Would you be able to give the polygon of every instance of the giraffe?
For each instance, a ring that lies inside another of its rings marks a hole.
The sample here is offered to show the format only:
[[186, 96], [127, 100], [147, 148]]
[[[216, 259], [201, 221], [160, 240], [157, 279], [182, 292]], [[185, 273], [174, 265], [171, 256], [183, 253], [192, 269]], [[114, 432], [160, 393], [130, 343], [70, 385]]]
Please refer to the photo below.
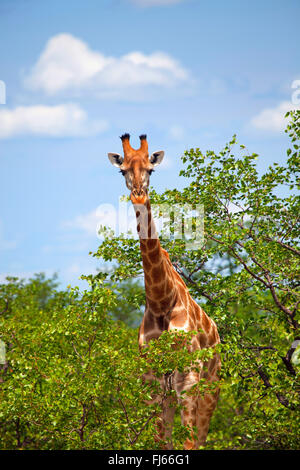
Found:
[[[192, 298], [183, 280], [173, 266], [167, 251], [162, 248], [156, 230], [153, 218], [148, 194], [149, 178], [155, 167], [160, 164], [164, 156], [164, 151], [154, 152], [149, 158], [147, 136], [140, 135], [140, 149], [132, 149], [130, 142], [130, 136], [127, 132], [121, 136], [124, 157], [117, 153], [108, 153], [108, 158], [113, 165], [119, 168], [125, 180], [136, 214], [144, 276], [146, 303], [144, 315], [139, 330], [139, 344], [140, 350], [152, 339], [157, 338], [165, 331], [198, 331], [198, 334], [193, 336], [190, 347], [191, 351], [216, 346], [220, 341], [216, 324]], [[218, 381], [218, 374], [220, 367], [220, 358], [216, 353], [212, 359], [200, 364], [199, 372], [189, 370], [183, 374], [176, 371], [170, 376], [159, 379], [162, 389], [160, 401], [161, 411], [156, 423], [157, 433], [155, 437], [156, 441], [161, 443], [163, 449], [172, 449], [172, 426], [175, 412], [176, 400], [182, 405], [181, 416], [181, 423], [191, 430], [190, 437], [184, 442], [184, 450], [196, 449], [205, 444], [208, 432], [211, 417], [217, 404], [219, 393], [219, 388], [204, 395], [185, 394], [183, 399], [182, 391], [187, 392], [203, 378], [210, 382]], [[176, 398], [163, 392], [171, 389], [176, 391]], [[146, 379], [154, 379], [149, 372]], [[191, 431], [196, 428], [198, 433]]]

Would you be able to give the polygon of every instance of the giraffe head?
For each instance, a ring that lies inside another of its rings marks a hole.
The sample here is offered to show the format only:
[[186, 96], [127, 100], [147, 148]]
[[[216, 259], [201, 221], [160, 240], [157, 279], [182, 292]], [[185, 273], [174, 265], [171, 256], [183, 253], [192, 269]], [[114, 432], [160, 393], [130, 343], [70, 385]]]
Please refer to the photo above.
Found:
[[161, 163], [165, 153], [161, 151], [154, 152], [149, 158], [147, 136], [142, 134], [140, 137], [140, 148], [136, 150], [131, 147], [130, 142], [130, 135], [127, 133], [121, 136], [124, 155], [124, 157], [116, 153], [108, 153], [108, 157], [112, 164], [120, 169], [120, 171], [125, 178], [126, 185], [130, 191], [130, 197], [133, 204], [145, 204], [147, 198], [150, 175], [154, 171], [154, 167]]

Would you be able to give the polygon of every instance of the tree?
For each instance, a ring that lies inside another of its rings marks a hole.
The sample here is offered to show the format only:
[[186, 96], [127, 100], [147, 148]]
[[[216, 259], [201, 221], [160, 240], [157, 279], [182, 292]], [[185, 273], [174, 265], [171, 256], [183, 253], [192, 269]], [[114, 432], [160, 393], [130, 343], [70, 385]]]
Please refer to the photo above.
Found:
[[142, 319], [145, 302], [145, 294], [144, 287], [140, 279], [132, 279], [130, 278], [123, 281], [111, 285], [110, 288], [116, 296], [116, 303], [114, 307], [112, 306], [109, 313], [114, 320], [119, 320], [123, 322], [128, 326], [132, 328], [137, 328], [140, 324]]
[[[219, 410], [226, 418], [226, 426], [219, 413], [213, 422], [218, 423], [216, 431], [209, 434], [210, 445], [217, 448], [241, 446], [249, 448], [270, 448], [295, 447], [297, 443], [297, 427], [299, 423], [299, 396], [298, 367], [293, 360], [293, 354], [299, 335], [299, 197], [294, 190], [299, 190], [299, 160], [300, 110], [286, 114], [292, 118], [287, 128], [293, 147], [288, 149], [286, 166], [275, 163], [260, 177], [256, 168], [257, 153], [250, 154], [243, 145], [238, 146], [235, 135], [219, 154], [209, 150], [204, 154], [198, 149], [192, 149], [184, 153], [183, 160], [187, 167], [180, 174], [190, 182], [182, 191], [175, 189], [166, 191], [160, 195], [153, 190], [151, 194], [152, 203], [176, 205], [189, 203], [192, 207], [201, 204], [205, 207], [205, 245], [198, 250], [186, 250], [185, 240], [165, 240], [164, 244], [176, 269], [186, 282], [193, 296], [198, 300], [217, 323], [223, 344], [223, 383]], [[113, 272], [114, 279], [135, 276], [142, 272], [137, 243], [133, 240], [107, 239], [99, 248], [95, 256], [117, 261], [121, 267]], [[125, 267], [122, 262], [126, 257], [129, 261]], [[239, 154], [237, 158], [233, 153], [235, 148]], [[227, 261], [230, 269], [223, 269]]]
[[[39, 275], [27, 282], [12, 278], [0, 286], [4, 308], [0, 317], [0, 339], [6, 346], [7, 353], [4, 364], [0, 368], [0, 440], [2, 449], [132, 449], [155, 448], [153, 420], [157, 410], [157, 405], [150, 406], [145, 403], [155, 386], [142, 382], [142, 377], [149, 366], [148, 358], [139, 355], [136, 330], [127, 326], [120, 320], [114, 321], [111, 314], [116, 306], [116, 294], [97, 279], [97, 284], [91, 282], [93, 288], [80, 292], [76, 287], [67, 291], [58, 291], [53, 281]], [[175, 359], [170, 338], [163, 338], [161, 342], [150, 347], [153, 369], [162, 374]], [[175, 364], [191, 360], [188, 354]], [[41, 306], [41, 293], [47, 293]], [[184, 435], [178, 430], [178, 436]]]
[[[204, 246], [187, 250], [186, 240], [168, 239], [162, 241], [176, 269], [184, 279], [194, 297], [217, 323], [221, 339], [218, 351], [222, 357], [221, 398], [211, 423], [207, 446], [211, 449], [294, 449], [298, 447], [299, 413], [299, 204], [299, 163], [300, 111], [288, 113], [290, 120], [287, 129], [291, 142], [285, 166], [275, 163], [260, 177], [256, 168], [257, 154], [249, 154], [243, 145], [238, 146], [235, 135], [220, 153], [191, 149], [184, 154], [185, 169], [180, 174], [187, 179], [187, 185], [182, 191], [169, 189], [160, 195], [151, 190], [152, 203], [203, 205], [205, 209], [205, 229]], [[116, 264], [111, 271], [85, 277], [90, 287], [80, 293], [77, 287], [59, 292], [55, 279], [48, 280], [41, 275], [27, 282], [12, 278], [0, 286], [0, 339], [6, 346], [6, 359], [0, 370], [0, 448], [68, 449], [155, 449], [153, 429], [157, 408], [146, 404], [155, 386], [143, 382], [140, 377], [150, 366], [159, 375], [190, 366], [196, 358], [206, 359], [214, 351], [204, 350], [189, 355], [187, 348], [175, 348], [174, 344], [185, 344], [189, 336], [165, 334], [151, 342], [143, 355], [138, 353], [136, 323], [143, 294], [136, 280], [142, 272], [138, 241], [131, 238], [109, 238], [103, 241], [94, 256]], [[176, 448], [180, 448], [186, 431], [177, 421], [173, 435]], [[200, 384], [199, 391], [205, 390], [205, 384]]]

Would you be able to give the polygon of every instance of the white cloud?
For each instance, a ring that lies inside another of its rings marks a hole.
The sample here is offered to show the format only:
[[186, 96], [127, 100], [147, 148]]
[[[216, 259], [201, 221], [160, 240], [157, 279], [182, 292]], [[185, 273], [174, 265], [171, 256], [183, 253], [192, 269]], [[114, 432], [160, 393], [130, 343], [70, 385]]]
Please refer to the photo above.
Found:
[[57, 137], [67, 136], [71, 137], [97, 134], [106, 130], [108, 124], [104, 121], [98, 121], [90, 122], [86, 112], [76, 104], [62, 104], [53, 106], [38, 105], [32, 106], [20, 106], [10, 110], [6, 109], [0, 110], [0, 139], [12, 137], [18, 135], [35, 135]]
[[176, 4], [180, 3], [185, 0], [131, 0], [131, 3], [135, 4], [135, 5], [144, 7], [153, 6], [163, 6]]
[[122, 234], [126, 234], [131, 237], [132, 236], [137, 237], [136, 225], [137, 225], [135, 212], [132, 203], [121, 198], [117, 207], [109, 203], [104, 203], [100, 205], [95, 209], [83, 214], [77, 216], [71, 220], [63, 222], [62, 227], [63, 229], [72, 230], [79, 230], [88, 236], [92, 236], [102, 239], [104, 235], [100, 229], [103, 227], [109, 228], [109, 235], [118, 236]]
[[184, 138], [185, 132], [183, 127], [178, 125], [172, 125], [169, 130], [169, 134], [170, 138], [175, 140], [180, 141]]
[[[137, 229], [137, 223], [135, 211], [132, 203], [121, 198], [118, 207], [115, 207], [111, 204], [105, 203], [100, 205], [95, 209], [89, 212], [77, 216], [71, 220], [63, 222], [62, 228], [66, 230], [79, 230], [89, 236], [93, 236], [99, 238], [110, 237], [123, 235], [129, 237], [138, 238]], [[163, 221], [161, 217], [157, 215], [155, 211], [157, 208], [155, 204], [152, 205], [153, 216], [158, 234], [161, 230]], [[104, 226], [109, 230], [104, 234], [101, 230], [99, 234], [99, 229]]]
[[25, 81], [26, 85], [34, 90], [41, 90], [48, 95], [54, 95], [60, 92], [78, 94], [84, 92], [91, 92], [95, 95], [101, 97], [119, 95], [132, 88], [136, 91], [136, 87], [155, 86], [169, 88], [189, 79], [189, 73], [174, 59], [161, 51], [146, 55], [138, 51], [131, 52], [119, 58], [105, 56], [100, 52], [92, 51], [86, 43], [70, 34], [62, 33], [49, 39], [37, 62], [33, 67]]
[[299, 105], [295, 105], [288, 101], [283, 101], [273, 108], [267, 108], [263, 110], [257, 115], [252, 118], [250, 122], [251, 126], [255, 128], [260, 130], [274, 132], [278, 132], [282, 131], [287, 127], [288, 121], [285, 117], [286, 112], [296, 108], [300, 107]]
[[115, 230], [117, 221], [117, 212], [112, 204], [102, 204], [95, 209], [85, 214], [79, 215], [70, 221], [66, 221], [62, 224], [64, 228], [79, 229], [83, 231], [88, 235], [92, 235], [97, 236], [100, 225], [109, 227]]

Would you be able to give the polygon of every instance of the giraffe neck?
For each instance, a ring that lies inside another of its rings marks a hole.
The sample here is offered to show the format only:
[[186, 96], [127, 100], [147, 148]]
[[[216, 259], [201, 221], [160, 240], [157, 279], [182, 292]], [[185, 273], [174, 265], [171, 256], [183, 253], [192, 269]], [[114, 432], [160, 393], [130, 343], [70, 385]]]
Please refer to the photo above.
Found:
[[147, 199], [144, 205], [134, 205], [137, 221], [137, 229], [140, 240], [140, 247], [144, 272], [145, 288], [147, 307], [151, 310], [154, 315], [159, 316], [166, 315], [170, 310], [175, 301], [176, 293], [174, 279], [174, 270], [167, 253], [161, 246], [152, 215], [149, 199]]

